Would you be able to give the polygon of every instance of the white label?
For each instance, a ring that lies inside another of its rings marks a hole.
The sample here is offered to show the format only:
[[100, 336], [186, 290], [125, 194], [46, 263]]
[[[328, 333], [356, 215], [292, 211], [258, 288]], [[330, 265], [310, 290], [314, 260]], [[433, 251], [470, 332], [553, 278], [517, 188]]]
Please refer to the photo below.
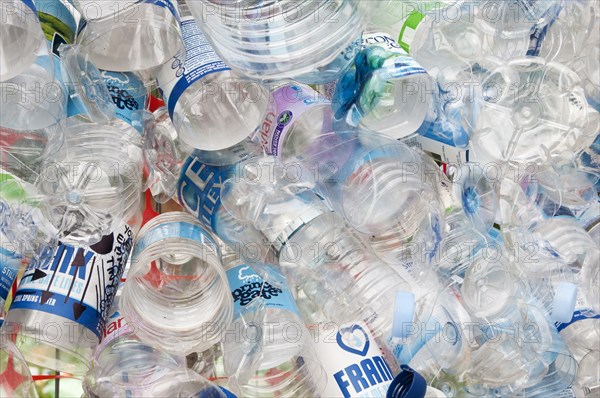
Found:
[[326, 385], [321, 396], [331, 398], [338, 397], [351, 398], [367, 397], [372, 398], [385, 397], [393, 376], [391, 369], [384, 360], [382, 351], [371, 334], [366, 324], [360, 323], [343, 325], [339, 328], [335, 323], [330, 323], [314, 325], [310, 328], [315, 336], [316, 348], [322, 366], [326, 373]]

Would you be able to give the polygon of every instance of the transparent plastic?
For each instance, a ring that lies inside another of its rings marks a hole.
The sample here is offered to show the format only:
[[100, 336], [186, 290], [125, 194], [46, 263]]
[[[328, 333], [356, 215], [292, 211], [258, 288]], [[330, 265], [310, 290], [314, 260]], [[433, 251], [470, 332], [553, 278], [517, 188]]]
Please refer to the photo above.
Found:
[[137, 335], [141, 340], [150, 344], [156, 344], [167, 352], [183, 355], [208, 349], [222, 338], [222, 331], [230, 324], [232, 317], [233, 303], [225, 273], [220, 261], [220, 251], [213, 240], [195, 218], [188, 214], [179, 212], [171, 212], [155, 217], [140, 230], [132, 258], [132, 266], [121, 299], [121, 309], [128, 321], [137, 326]]
[[2, 335], [0, 338], [0, 394], [5, 397], [37, 398], [38, 396], [28, 365], [23, 356], [11, 340], [6, 336]]
[[2, 22], [0, 29], [0, 82], [10, 79], [20, 74], [30, 67], [38, 56], [41, 49], [43, 52], [46, 45], [46, 41], [42, 32], [33, 2], [26, 2], [19, 0], [3, 0], [0, 4], [0, 15]]
[[489, 73], [483, 81], [485, 103], [480, 111], [472, 138], [473, 145], [481, 161], [546, 164], [552, 159], [568, 156], [589, 146], [596, 136], [600, 119], [598, 113], [587, 105], [580, 79], [575, 72], [563, 65], [551, 62], [547, 63], [542, 58], [530, 57], [531, 58], [514, 59]]
[[[182, 49], [181, 35], [178, 22], [179, 16], [175, 5], [169, 0], [157, 3], [144, 1], [76, 0], [72, 2], [81, 14], [85, 24], [80, 26], [76, 40], [90, 56], [99, 69], [124, 72], [137, 72], [150, 71], [166, 62]], [[128, 38], [127, 45], [123, 45], [123, 38]]]
[[366, 22], [369, 10], [364, 3], [356, 0], [330, 1], [270, 1], [258, 3], [242, 1], [203, 0], [190, 2], [190, 7], [196, 20], [200, 22], [212, 45], [222, 58], [229, 66], [247, 76], [263, 80], [273, 81], [291, 78], [308, 83], [318, 83], [332, 81], [339, 77], [351, 64], [355, 49], [359, 46], [363, 27]]
[[[318, 396], [322, 387], [323, 371], [319, 363], [308, 331], [303, 320], [293, 308], [277, 308], [266, 303], [273, 297], [267, 293], [258, 295], [244, 305], [239, 314], [228, 329], [222, 344], [225, 372], [231, 375], [230, 382], [240, 390], [242, 396], [261, 397], [276, 391], [281, 397], [308, 396]], [[290, 294], [286, 279], [276, 271], [256, 262], [251, 264], [251, 268], [263, 279], [261, 289], [279, 289], [275, 294]], [[244, 264], [230, 254], [227, 266], [228, 270]]]
[[65, 128], [65, 143], [52, 159], [47, 159], [43, 166], [44, 172], [36, 182], [36, 187], [45, 198], [40, 207], [41, 212], [59, 232], [58, 238], [65, 242], [94, 244], [98, 242], [102, 236], [111, 233], [120, 222], [131, 220], [140, 214], [143, 158], [140, 136], [131, 126], [117, 119], [108, 124], [91, 123], [83, 119], [71, 118]]

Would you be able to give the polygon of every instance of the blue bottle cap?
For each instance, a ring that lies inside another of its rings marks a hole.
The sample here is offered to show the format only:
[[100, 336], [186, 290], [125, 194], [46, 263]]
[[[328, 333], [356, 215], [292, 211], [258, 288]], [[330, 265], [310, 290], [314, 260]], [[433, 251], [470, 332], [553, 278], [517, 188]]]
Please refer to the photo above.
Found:
[[427, 384], [424, 378], [407, 365], [401, 365], [401, 372], [394, 378], [389, 387], [386, 398], [424, 398], [427, 390]]

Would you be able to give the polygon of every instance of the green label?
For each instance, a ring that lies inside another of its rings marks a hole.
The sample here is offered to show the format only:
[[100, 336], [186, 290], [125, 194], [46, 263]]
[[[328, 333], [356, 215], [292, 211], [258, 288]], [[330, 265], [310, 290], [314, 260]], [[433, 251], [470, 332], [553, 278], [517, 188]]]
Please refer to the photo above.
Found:
[[401, 30], [399, 35], [398, 42], [403, 49], [408, 53], [410, 49], [410, 44], [414, 37], [415, 32], [418, 26], [425, 17], [425, 14], [421, 13], [417, 11], [412, 11], [404, 22]]

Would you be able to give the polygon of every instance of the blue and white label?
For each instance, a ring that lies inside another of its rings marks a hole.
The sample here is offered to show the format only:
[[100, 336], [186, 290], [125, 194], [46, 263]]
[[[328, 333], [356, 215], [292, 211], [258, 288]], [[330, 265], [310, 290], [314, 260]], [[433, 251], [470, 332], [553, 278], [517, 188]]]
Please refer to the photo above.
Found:
[[169, 114], [172, 118], [177, 103], [185, 91], [193, 84], [204, 77], [209, 74], [230, 70], [214, 51], [199, 28], [194, 18], [190, 16], [186, 16], [181, 19], [181, 30], [185, 52], [181, 51], [177, 54], [161, 68], [157, 79], [166, 101]]
[[137, 257], [148, 247], [166, 239], [174, 238], [186, 240], [190, 240], [207, 247], [211, 249], [213, 253], [219, 253], [214, 241], [209, 236], [205, 230], [198, 225], [185, 222], [171, 222], [158, 225], [145, 233], [137, 240], [131, 262], [135, 262]]
[[[8, 296], [12, 286], [21, 266], [21, 257], [15, 253], [8, 250], [0, 246], [0, 304], [4, 302]], [[5, 239], [4, 237], [0, 237], [0, 239]], [[0, 313], [2, 312], [2, 308], [0, 308]]]
[[382, 32], [376, 32], [374, 33], [364, 33], [362, 39], [362, 45], [363, 49], [369, 46], [378, 46], [383, 48], [387, 51], [392, 53], [396, 53], [404, 55], [408, 55], [397, 42], [393, 37], [386, 33]]
[[53, 260], [41, 268], [28, 267], [22, 278], [10, 309], [23, 309], [50, 313], [78, 323], [90, 330], [100, 339], [103, 333], [110, 308], [115, 297], [119, 283], [133, 244], [133, 232], [129, 226], [124, 224], [111, 234], [103, 237], [101, 241], [89, 247], [74, 247], [60, 244], [55, 252]]
[[101, 75], [105, 82], [116, 109], [116, 116], [131, 125], [133, 112], [144, 109], [146, 101], [147, 95], [146, 89], [143, 82], [137, 76], [132, 73], [101, 71]]
[[242, 143], [229, 149], [231, 157], [229, 164], [223, 165], [207, 165], [200, 160], [200, 155], [199, 151], [193, 152], [184, 163], [177, 185], [177, 190], [179, 202], [189, 212], [198, 219], [205, 225], [209, 226], [213, 231], [217, 232], [218, 215], [221, 207], [221, 189], [224, 182], [229, 178], [235, 175], [238, 163], [248, 157], [250, 154], [247, 147]]
[[240, 265], [227, 271], [227, 275], [234, 302], [234, 319], [238, 318], [247, 306], [255, 300], [261, 298], [264, 302], [265, 308], [280, 309], [290, 311], [300, 315], [295, 302], [283, 276], [271, 267], [266, 266], [261, 269], [265, 271], [267, 277], [266, 281], [259, 275], [255, 272], [253, 268], [247, 265]]
[[360, 322], [352, 324], [343, 325], [339, 327], [333, 323], [321, 324], [311, 328], [313, 334], [318, 333], [315, 337], [316, 349], [322, 366], [326, 373], [326, 384], [321, 396], [326, 397], [339, 397], [350, 398], [367, 397], [372, 398], [385, 397], [393, 377], [392, 371], [384, 359], [382, 352], [366, 324]]

